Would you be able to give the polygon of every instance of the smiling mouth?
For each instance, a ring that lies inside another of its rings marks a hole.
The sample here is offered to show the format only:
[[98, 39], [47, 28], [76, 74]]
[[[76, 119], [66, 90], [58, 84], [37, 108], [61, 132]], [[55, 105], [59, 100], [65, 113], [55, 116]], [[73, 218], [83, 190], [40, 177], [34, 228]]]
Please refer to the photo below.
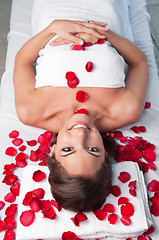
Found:
[[80, 122], [82, 121], [78, 122], [77, 122], [71, 126], [69, 130], [72, 130], [81, 128], [91, 130], [90, 126], [85, 122]]

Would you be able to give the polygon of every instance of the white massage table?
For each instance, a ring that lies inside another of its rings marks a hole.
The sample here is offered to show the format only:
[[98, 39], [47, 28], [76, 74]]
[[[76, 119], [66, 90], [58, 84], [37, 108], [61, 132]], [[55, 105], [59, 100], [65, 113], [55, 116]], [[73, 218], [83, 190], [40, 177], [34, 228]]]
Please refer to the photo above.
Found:
[[[14, 102], [13, 77], [14, 59], [17, 52], [21, 47], [31, 36], [31, 25], [30, 18], [33, 0], [14, 0], [12, 3], [12, 7], [10, 25], [10, 31], [8, 35], [8, 48], [6, 62], [6, 69], [3, 75], [2, 79], [0, 97], [1, 97], [0, 102], [0, 200], [4, 202], [4, 196], [10, 191], [10, 187], [3, 183], [2, 182], [4, 175], [2, 175], [4, 165], [14, 162], [14, 157], [10, 157], [5, 154], [6, 148], [13, 146], [12, 139], [7, 135], [13, 130], [19, 131], [20, 135], [19, 137], [23, 139], [24, 146], [27, 140], [37, 139], [40, 134], [44, 132], [44, 130], [31, 127], [23, 125], [19, 120], [16, 114]], [[151, 101], [152, 105], [150, 109], [144, 111], [144, 113], [140, 120], [135, 125], [139, 126], [143, 125], [147, 127], [147, 132], [140, 135], [145, 139], [152, 143], [156, 145], [156, 152], [157, 158], [155, 162], [156, 167], [156, 171], [149, 170], [145, 175], [145, 180], [147, 185], [153, 178], [159, 181], [159, 111], [159, 98], [157, 93], [159, 90], [159, 80], [157, 74], [157, 69], [155, 63], [154, 57], [152, 52], [152, 56], [150, 60], [152, 68], [151, 81], [147, 101]], [[159, 217], [152, 216], [154, 221], [155, 231], [151, 236], [153, 240], [158, 240], [159, 236]], [[131, 125], [123, 128], [122, 127], [122, 131], [125, 136], [130, 136], [134, 137], [136, 134], [130, 131]], [[0, 218], [2, 221], [5, 216], [5, 210], [10, 203], [5, 202], [5, 206], [0, 212]], [[23, 168], [18, 168], [15, 173], [20, 180], [23, 172]], [[35, 148], [28, 146], [25, 152], [29, 154], [30, 150]], [[4, 239], [3, 238], [5, 231], [1, 231], [0, 234], [0, 239]], [[35, 164], [34, 162], [28, 161], [28, 164]], [[18, 197], [17, 197], [14, 203], [18, 203]], [[146, 24], [147, 31], [149, 34], [149, 29]], [[35, 149], [38, 147], [36, 145]], [[16, 232], [16, 228], [14, 231]]]

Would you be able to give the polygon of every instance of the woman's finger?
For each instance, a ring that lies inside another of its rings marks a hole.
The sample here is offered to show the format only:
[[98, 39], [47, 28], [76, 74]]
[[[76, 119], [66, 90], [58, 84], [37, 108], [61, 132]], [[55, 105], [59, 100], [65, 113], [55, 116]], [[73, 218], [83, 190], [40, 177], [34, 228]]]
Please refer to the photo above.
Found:
[[68, 44], [73, 42], [71, 41], [66, 39], [62, 39], [62, 38], [56, 42], [53, 41], [53, 43], [52, 41], [50, 45], [53, 46], [58, 46]]

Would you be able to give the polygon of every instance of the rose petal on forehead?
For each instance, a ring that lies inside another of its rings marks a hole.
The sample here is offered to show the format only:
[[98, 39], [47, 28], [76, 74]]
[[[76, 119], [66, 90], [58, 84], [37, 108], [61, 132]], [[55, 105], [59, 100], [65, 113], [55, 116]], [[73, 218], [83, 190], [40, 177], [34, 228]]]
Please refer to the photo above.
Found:
[[91, 61], [87, 62], [87, 64], [85, 66], [85, 68], [87, 72], [91, 72], [93, 69], [93, 63]]
[[20, 146], [23, 142], [24, 141], [20, 138], [17, 138], [13, 140], [12, 139], [12, 143], [16, 146]]
[[31, 210], [26, 211], [22, 212], [22, 213], [20, 217], [20, 221], [23, 226], [30, 226], [33, 222], [35, 217], [35, 213]]
[[73, 114], [83, 114], [87, 115], [88, 113], [86, 109], [84, 108], [82, 108], [78, 110]]
[[14, 216], [16, 214], [17, 208], [17, 204], [11, 204], [5, 211], [5, 215], [8, 216]]
[[79, 84], [79, 80], [76, 76], [73, 80], [68, 80], [67, 83], [68, 87], [73, 88], [77, 88], [75, 87]]
[[85, 51], [84, 47], [80, 45], [73, 45], [72, 50], [81, 50]]
[[128, 198], [124, 197], [120, 197], [118, 200], [118, 205], [124, 204], [128, 203]]
[[76, 234], [70, 231], [66, 232], [65, 231], [62, 235], [62, 240], [77, 240], [77, 238]]
[[115, 196], [116, 197], [117, 197], [121, 194], [121, 190], [120, 189], [117, 185], [113, 185], [111, 190], [111, 194]]
[[19, 132], [17, 130], [13, 130], [13, 131], [9, 133], [9, 137], [12, 138], [17, 138], [19, 136]]
[[40, 170], [38, 170], [34, 172], [32, 178], [35, 182], [39, 182], [43, 180], [46, 176], [46, 174]]
[[16, 149], [12, 147], [8, 147], [5, 152], [6, 155], [11, 156], [15, 156], [17, 154], [17, 150]]
[[79, 102], [85, 102], [87, 99], [88, 98], [87, 93], [81, 90], [79, 90], [76, 94], [76, 100]]
[[118, 216], [117, 215], [113, 213], [114, 214], [110, 214], [108, 217], [108, 219], [109, 223], [114, 225], [116, 223]]
[[4, 198], [5, 201], [11, 203], [15, 201], [16, 200], [16, 196], [15, 196], [10, 192], [7, 194], [6, 195]]
[[105, 219], [107, 215], [107, 212], [102, 209], [98, 209], [98, 210], [93, 211], [93, 214], [101, 221]]
[[145, 105], [146, 106], [143, 108], [148, 109], [151, 107], [151, 103], [150, 102], [146, 102]]
[[34, 146], [38, 143], [37, 142], [36, 140], [29, 140], [31, 141], [26, 141], [29, 146]]
[[70, 71], [66, 73], [65, 78], [70, 81], [72, 81], [76, 76], [74, 72]]
[[159, 182], [156, 180], [152, 180], [148, 185], [147, 187], [149, 191], [153, 192], [157, 191], [159, 186]]
[[140, 129], [136, 126], [134, 126], [131, 128], [129, 129], [136, 133], [140, 133]]
[[18, 182], [16, 182], [11, 186], [10, 191], [11, 191], [13, 195], [18, 196], [19, 196], [20, 187], [20, 183]]
[[4, 208], [5, 204], [3, 201], [0, 201], [0, 210], [2, 210]]
[[44, 189], [40, 188], [36, 189], [35, 189], [31, 192], [34, 194], [40, 199], [43, 199], [44, 197], [45, 192]]
[[143, 153], [143, 158], [148, 162], [154, 162], [156, 159], [156, 154], [155, 153], [152, 149], [148, 148], [150, 149], [146, 149]]
[[108, 203], [103, 206], [103, 210], [107, 211], [105, 212], [114, 213], [115, 212], [115, 208], [112, 204]]
[[101, 44], [105, 43], [105, 39], [99, 39], [96, 44]]
[[120, 219], [120, 220], [125, 226], [129, 226], [131, 223], [131, 219], [127, 216], [122, 216]]
[[118, 178], [122, 183], [125, 183], [130, 180], [130, 174], [127, 172], [120, 172], [120, 174]]
[[132, 204], [130, 203], [125, 204], [127, 205], [122, 205], [120, 211], [121, 209], [121, 213], [124, 217], [125, 216], [131, 217], [134, 213], [134, 208]]
[[26, 146], [25, 145], [21, 145], [23, 146], [20, 146], [18, 150], [21, 151], [25, 151], [26, 150]]

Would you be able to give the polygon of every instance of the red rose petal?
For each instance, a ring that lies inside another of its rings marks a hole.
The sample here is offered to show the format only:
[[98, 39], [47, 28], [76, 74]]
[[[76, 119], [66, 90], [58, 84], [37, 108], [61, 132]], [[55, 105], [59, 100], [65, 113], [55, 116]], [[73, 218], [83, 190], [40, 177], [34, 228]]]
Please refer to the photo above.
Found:
[[5, 223], [1, 220], [0, 221], [0, 232], [4, 230]]
[[22, 225], [26, 227], [31, 225], [33, 222], [35, 217], [35, 213], [31, 210], [26, 211], [22, 212], [22, 213], [20, 217], [20, 221]]
[[136, 133], [140, 133], [140, 129], [136, 126], [133, 126], [133, 127], [129, 129], [133, 131]]
[[51, 139], [47, 138], [50, 136], [50, 132], [48, 133], [44, 132], [46, 133], [41, 134], [38, 138], [38, 143], [40, 144], [49, 146], [50, 145], [49, 140]]
[[143, 126], [139, 126], [139, 130], [144, 133], [146, 132], [146, 128]]
[[150, 202], [159, 206], [159, 198], [156, 196], [151, 197], [149, 200], [152, 201]]
[[51, 140], [53, 137], [53, 133], [49, 131], [45, 131], [43, 134], [44, 137], [50, 141], [51, 141]]
[[76, 94], [76, 100], [79, 102], [85, 102], [86, 101], [88, 97], [86, 93], [87, 92], [85, 92], [81, 90], [79, 90]]
[[87, 220], [87, 216], [83, 213], [78, 213], [72, 218], [71, 219], [75, 225], [75, 226], [79, 226], [79, 223], [83, 221], [86, 221]]
[[4, 178], [2, 182], [8, 185], [11, 185], [15, 183], [18, 179], [19, 178], [15, 175], [11, 173], [12, 174], [7, 174]]
[[83, 114], [87, 115], [88, 113], [86, 109], [84, 108], [82, 108], [78, 110], [74, 113], [77, 114]]
[[155, 231], [155, 227], [153, 226], [152, 226], [142, 235], [146, 236], [151, 234]]
[[19, 160], [21, 161], [16, 161], [16, 166], [19, 168], [25, 168], [23, 167], [27, 166], [27, 161], [25, 160]]
[[46, 174], [40, 170], [38, 170], [34, 172], [32, 178], [35, 182], [39, 182], [43, 180], [46, 176]]
[[13, 131], [9, 133], [9, 137], [12, 138], [17, 138], [19, 136], [19, 132], [17, 130], [13, 130]]
[[122, 216], [120, 219], [120, 220], [125, 226], [129, 226], [131, 223], [131, 219], [127, 216]]
[[4, 165], [4, 169], [9, 171], [13, 171], [15, 169], [16, 165], [13, 163], [9, 164]]
[[118, 200], [118, 205], [124, 204], [128, 203], [128, 198], [124, 197], [120, 197]]
[[93, 211], [94, 215], [101, 221], [105, 219], [107, 215], [107, 212], [101, 209], [100, 209]]
[[37, 212], [41, 209], [39, 205], [39, 199], [37, 198], [33, 198], [30, 203], [29, 205], [31, 209], [33, 212]]
[[56, 214], [53, 208], [51, 207], [47, 210], [42, 210], [43, 216], [47, 218], [52, 219], [52, 220], [56, 218]]
[[55, 200], [51, 200], [51, 204], [55, 207], [56, 207], [59, 212], [63, 209], [62, 208]]
[[9, 230], [6, 231], [4, 236], [3, 240], [14, 240], [15, 239], [15, 235], [14, 231], [9, 229]]
[[15, 223], [14, 216], [6, 216], [4, 219], [5, 224], [6, 223], [10, 223], [14, 225], [15, 225], [16, 221]]
[[111, 194], [115, 196], [116, 197], [117, 197], [121, 194], [121, 190], [120, 189], [117, 185], [113, 185], [112, 187]]
[[149, 109], [151, 107], [151, 103], [150, 102], [146, 102], [145, 105], [145, 109]]
[[15, 182], [11, 187], [10, 190], [13, 195], [18, 196], [19, 196], [20, 187], [20, 183], [19, 182]]
[[32, 193], [34, 192], [30, 191], [26, 193], [22, 203], [23, 205], [28, 206], [33, 198], [38, 197], [34, 194]]
[[23, 146], [20, 146], [18, 150], [23, 152], [24, 151], [26, 150], [26, 146], [25, 145], [21, 145]]
[[41, 210], [49, 210], [49, 209], [51, 206], [51, 201], [49, 200], [43, 200], [39, 202], [39, 207], [40, 205]]
[[26, 153], [22, 152], [20, 152], [20, 154], [19, 152], [15, 158], [16, 161], [18, 162], [19, 161], [28, 159], [28, 155]]
[[2, 201], [0, 201], [0, 210], [2, 210], [5, 205], [6, 204]]
[[158, 217], [159, 215], [159, 206], [156, 204], [152, 204], [150, 207], [150, 212], [156, 217]]
[[125, 204], [127, 205], [122, 205], [121, 208], [121, 213], [124, 217], [125, 216], [131, 217], [134, 213], [134, 208], [132, 204], [130, 203]]
[[157, 191], [159, 186], [159, 182], [155, 180], [152, 180], [148, 185], [147, 187], [149, 191], [153, 192]]
[[136, 197], [136, 190], [130, 189], [129, 190], [130, 195], [133, 195], [131, 196]]
[[17, 150], [16, 149], [12, 147], [8, 147], [5, 152], [6, 155], [11, 156], [15, 156], [17, 154]]
[[36, 151], [31, 150], [30, 152], [30, 156], [29, 159], [34, 162], [38, 161], [39, 157], [37, 155]]
[[87, 72], [91, 72], [93, 69], [93, 63], [91, 61], [87, 62], [87, 64], [85, 66], [85, 68]]
[[70, 71], [66, 73], [65, 78], [70, 81], [72, 81], [76, 76], [74, 72]]
[[5, 211], [5, 215], [8, 216], [14, 216], [16, 214], [17, 208], [17, 204], [11, 204]]
[[104, 205], [103, 210], [110, 213], [114, 213], [115, 211], [115, 207], [111, 204], [108, 203]]
[[17, 138], [13, 140], [12, 143], [16, 146], [20, 146], [23, 142], [24, 141], [20, 138]]
[[108, 219], [109, 223], [114, 225], [116, 223], [118, 215], [117, 217], [117, 215], [113, 213], [114, 214], [110, 214], [108, 217]]
[[72, 48], [72, 50], [81, 50], [85, 51], [84, 47], [80, 45], [74, 45]]
[[16, 200], [16, 196], [14, 195], [10, 192], [7, 194], [6, 195], [4, 198], [5, 201], [11, 203], [15, 201]]
[[155, 153], [152, 149], [148, 148], [150, 149], [146, 149], [143, 153], [143, 158], [148, 162], [152, 162], [156, 160], [156, 154]]
[[45, 191], [41, 188], [37, 188], [39, 189], [35, 189], [31, 192], [34, 194], [40, 199], [43, 199], [44, 197]]
[[156, 170], [156, 167], [154, 163], [152, 162], [148, 162], [148, 168], [151, 170]]
[[105, 39], [99, 39], [96, 44], [101, 44], [105, 43]]
[[127, 172], [120, 172], [120, 174], [118, 178], [122, 183], [125, 183], [130, 180], [130, 174]]
[[143, 235], [139, 236], [138, 235], [137, 240], [147, 240], [147, 238]]
[[85, 42], [83, 45], [83, 47], [89, 47], [93, 45], [93, 43], [91, 42]]
[[79, 80], [76, 76], [73, 80], [68, 80], [67, 83], [68, 87], [73, 88], [77, 88], [75, 87], [79, 84]]
[[132, 181], [131, 181], [128, 186], [130, 189], [135, 190], [136, 188], [136, 180]]
[[34, 146], [38, 143], [37, 142], [36, 140], [29, 140], [31, 141], [26, 141], [29, 146]]
[[76, 234], [70, 231], [66, 232], [65, 231], [62, 235], [62, 240], [77, 240], [77, 238]]

